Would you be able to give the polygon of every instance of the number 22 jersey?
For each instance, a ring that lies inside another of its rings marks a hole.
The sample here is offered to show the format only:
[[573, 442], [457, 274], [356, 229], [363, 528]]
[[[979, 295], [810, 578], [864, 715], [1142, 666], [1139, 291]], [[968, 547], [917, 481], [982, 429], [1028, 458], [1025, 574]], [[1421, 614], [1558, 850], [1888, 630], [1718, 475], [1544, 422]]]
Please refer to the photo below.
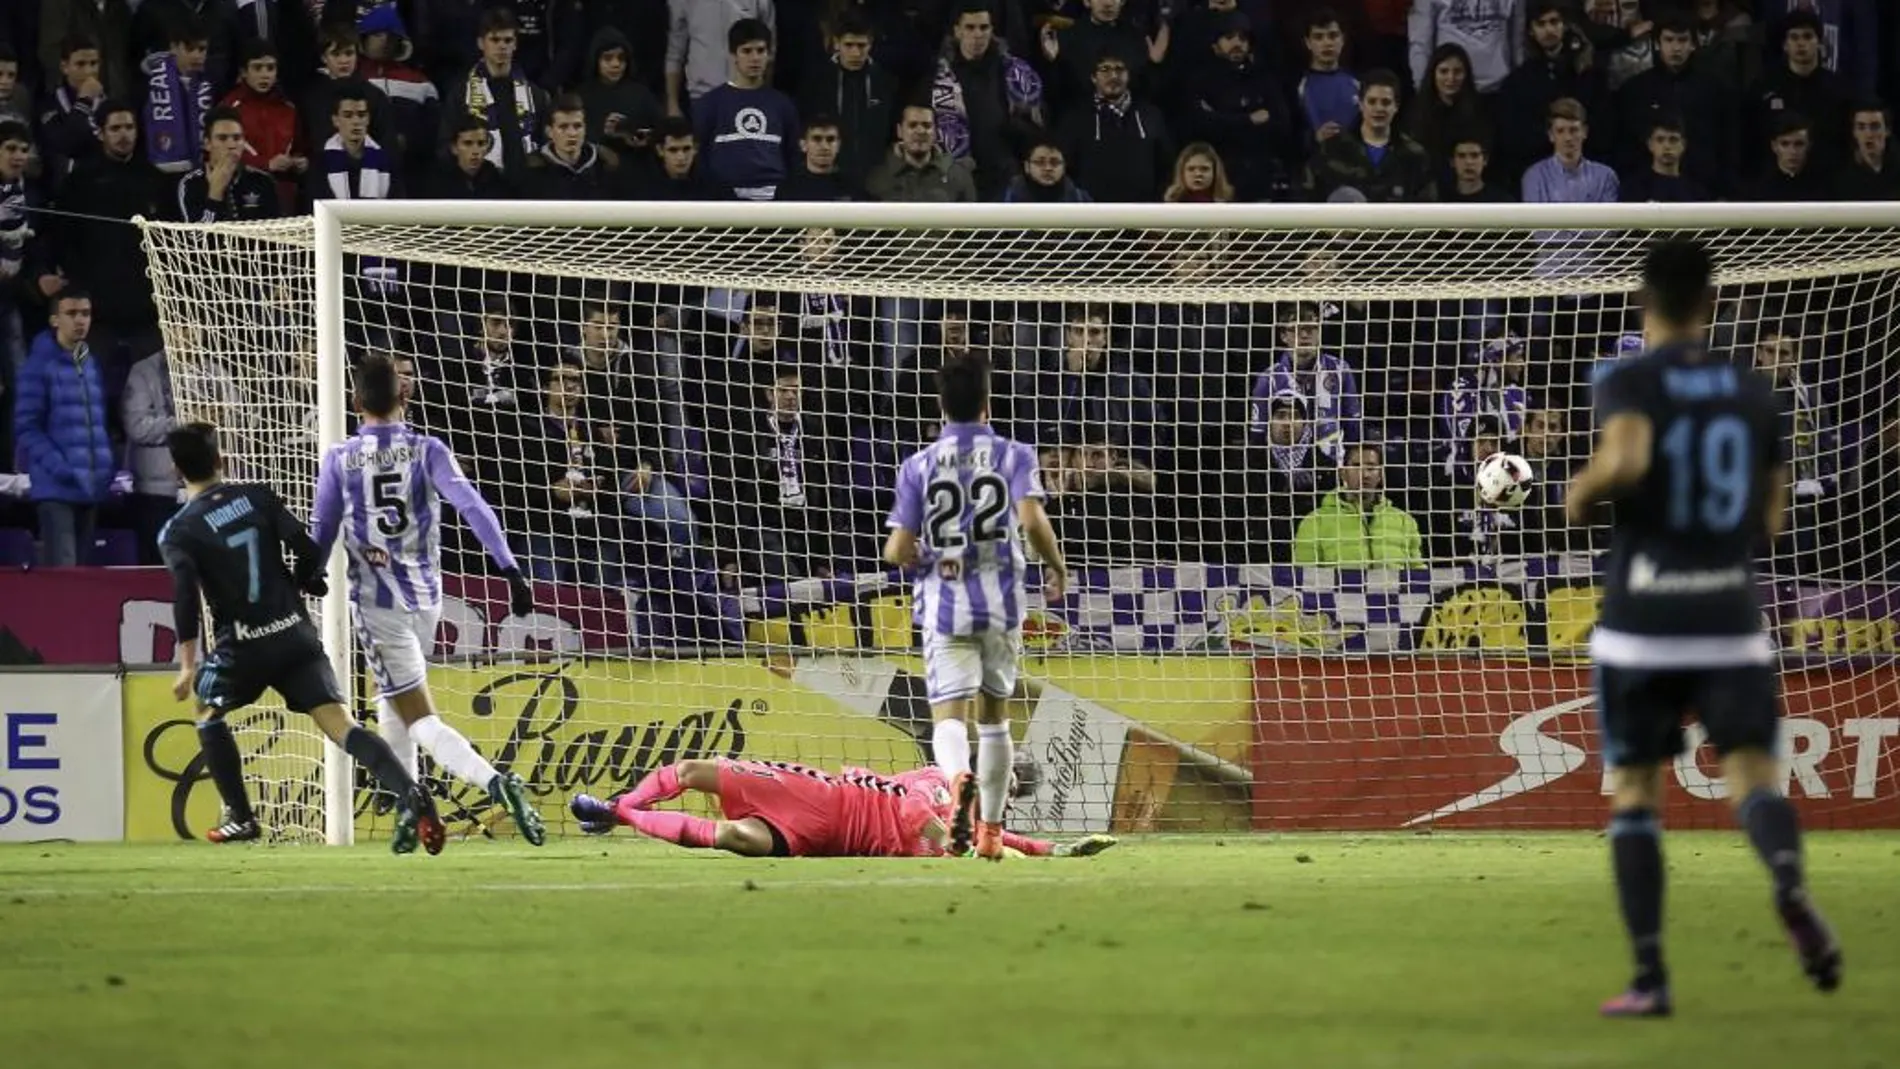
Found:
[[914, 586], [913, 614], [920, 629], [947, 637], [1011, 632], [1021, 627], [1026, 610], [1025, 574], [1028, 566], [1021, 547], [1017, 508], [1021, 501], [1045, 497], [1034, 451], [980, 423], [947, 423], [939, 439], [906, 459], [900, 470], [888, 527], [911, 531], [920, 541], [920, 573]]

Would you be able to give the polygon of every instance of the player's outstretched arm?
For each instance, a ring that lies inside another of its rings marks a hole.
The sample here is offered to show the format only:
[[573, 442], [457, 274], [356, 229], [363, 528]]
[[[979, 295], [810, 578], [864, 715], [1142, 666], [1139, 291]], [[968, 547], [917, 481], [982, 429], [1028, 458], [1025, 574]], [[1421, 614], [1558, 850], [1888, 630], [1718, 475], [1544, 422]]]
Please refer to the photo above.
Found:
[[533, 589], [523, 575], [494, 511], [463, 472], [447, 446], [431, 436], [425, 444], [425, 462], [427, 475], [443, 499], [447, 500], [474, 533], [509, 584], [511, 614], [519, 618], [534, 612]]
[[1042, 561], [1045, 577], [1045, 597], [1051, 601], [1060, 601], [1065, 593], [1068, 574], [1060, 542], [1039, 498], [1026, 498], [1018, 503], [1018, 519], [1030, 544]]
[[1573, 524], [1585, 525], [1589, 522], [1590, 512], [1597, 503], [1611, 500], [1624, 490], [1640, 482], [1648, 473], [1652, 459], [1653, 427], [1647, 416], [1634, 411], [1619, 411], [1606, 421], [1596, 449], [1587, 465], [1573, 480], [1565, 502], [1567, 516]]

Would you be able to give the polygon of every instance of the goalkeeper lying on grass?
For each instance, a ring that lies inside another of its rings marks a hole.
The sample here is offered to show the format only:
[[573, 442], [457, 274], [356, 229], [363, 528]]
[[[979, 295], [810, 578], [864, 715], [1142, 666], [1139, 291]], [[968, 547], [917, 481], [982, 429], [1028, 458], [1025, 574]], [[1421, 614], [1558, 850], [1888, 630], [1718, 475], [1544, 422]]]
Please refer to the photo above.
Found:
[[[749, 857], [936, 857], [945, 854], [955, 802], [948, 780], [933, 766], [890, 777], [849, 766], [836, 774], [792, 763], [721, 759], [685, 761], [654, 771], [633, 790], [611, 803], [582, 793], [569, 806], [585, 831], [601, 832], [623, 823], [646, 835], [692, 848], [714, 848]], [[1061, 845], [1008, 833], [1004, 847], [1029, 856], [1085, 857], [1107, 850], [1117, 842], [1107, 835], [1093, 835]], [[718, 796], [725, 819], [716, 821], [673, 811], [655, 811], [652, 806], [690, 790]]]

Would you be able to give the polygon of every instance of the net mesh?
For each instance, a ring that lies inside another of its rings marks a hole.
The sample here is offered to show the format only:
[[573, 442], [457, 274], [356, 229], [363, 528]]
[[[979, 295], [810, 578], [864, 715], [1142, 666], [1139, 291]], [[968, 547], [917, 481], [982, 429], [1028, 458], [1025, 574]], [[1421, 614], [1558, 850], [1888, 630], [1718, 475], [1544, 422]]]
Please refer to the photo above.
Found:
[[[1032, 596], [1014, 715], [1020, 747], [1012, 822], [1042, 832], [1447, 826], [1586, 827], [1598, 822], [1604, 781], [1592, 734], [1586, 649], [1604, 533], [1565, 525], [1560, 491], [1588, 451], [1591, 370], [1636, 342], [1632, 292], [1652, 230], [1119, 230], [951, 229], [343, 225], [346, 351], [392, 353], [414, 376], [410, 421], [445, 439], [496, 510], [538, 588], [538, 613], [515, 620], [479, 546], [457, 522], [444, 527], [447, 595], [431, 681], [438, 704], [487, 757], [528, 777], [557, 830], [575, 832], [562, 803], [580, 789], [608, 795], [670, 760], [725, 755], [896, 771], [929, 762], [930, 713], [905, 584], [878, 563], [895, 466], [937, 430], [931, 374], [946, 352], [983, 350], [995, 366], [994, 422], [1038, 448], [1051, 513], [1078, 575], [1059, 606]], [[1816, 824], [1898, 821], [1893, 617], [1886, 586], [1900, 451], [1888, 354], [1900, 274], [1900, 228], [1698, 229], [1721, 265], [1716, 348], [1776, 375], [1795, 485], [1790, 530], [1773, 549], [1762, 585], [1781, 649], [1791, 794], [1822, 801]], [[273, 482], [297, 511], [308, 511], [317, 458], [313, 231], [303, 222], [146, 229], [180, 414], [223, 426], [236, 474]], [[306, 723], [261, 710], [241, 733], [278, 835], [320, 836], [320, 742]], [[1471, 468], [1495, 449], [1525, 455], [1539, 487], [1525, 508], [1500, 514], [1475, 502]], [[482, 790], [438, 779], [459, 827], [505, 831]], [[1674, 777], [1694, 800], [1721, 796], [1706, 750], [1679, 760]], [[362, 832], [380, 833], [365, 788], [357, 801]], [[1676, 823], [1718, 822], [1714, 806]]]

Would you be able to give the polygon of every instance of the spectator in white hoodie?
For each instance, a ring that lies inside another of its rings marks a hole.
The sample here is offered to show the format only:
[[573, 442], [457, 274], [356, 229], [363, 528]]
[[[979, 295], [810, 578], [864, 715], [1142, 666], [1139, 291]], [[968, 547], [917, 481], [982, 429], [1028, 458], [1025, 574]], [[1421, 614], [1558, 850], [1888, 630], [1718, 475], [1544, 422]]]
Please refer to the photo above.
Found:
[[1529, 0], [1412, 0], [1408, 23], [1410, 67], [1414, 86], [1429, 88], [1430, 59], [1439, 46], [1453, 43], [1464, 48], [1471, 60], [1471, 79], [1480, 93], [1493, 93], [1520, 61], [1526, 46], [1526, 18]]

